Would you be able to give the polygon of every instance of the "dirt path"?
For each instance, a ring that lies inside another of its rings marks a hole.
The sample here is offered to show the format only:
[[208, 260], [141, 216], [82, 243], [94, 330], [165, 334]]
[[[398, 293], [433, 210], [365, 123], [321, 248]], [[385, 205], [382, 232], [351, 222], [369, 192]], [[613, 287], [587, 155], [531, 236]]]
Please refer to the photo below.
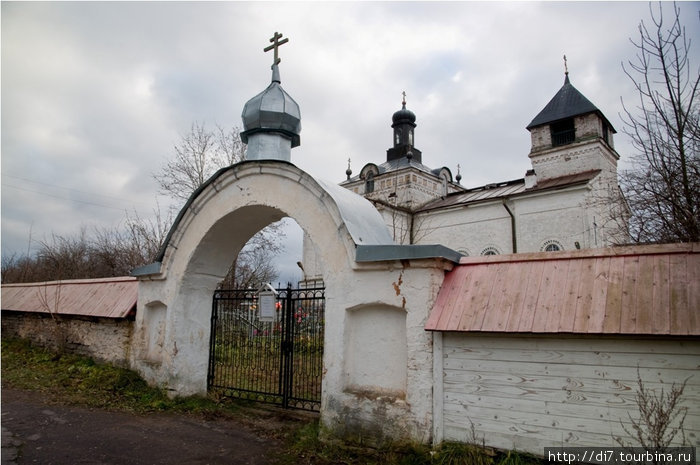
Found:
[[106, 411], [81, 407], [50, 404], [43, 400], [40, 393], [7, 389], [2, 389], [2, 465], [17, 464], [65, 465], [86, 464], [193, 464], [234, 464], [257, 465], [274, 463], [273, 456], [281, 446], [279, 430], [285, 428], [285, 423], [299, 423], [299, 419], [257, 418], [242, 421], [218, 418], [209, 419], [201, 416], [158, 413], [144, 415]]

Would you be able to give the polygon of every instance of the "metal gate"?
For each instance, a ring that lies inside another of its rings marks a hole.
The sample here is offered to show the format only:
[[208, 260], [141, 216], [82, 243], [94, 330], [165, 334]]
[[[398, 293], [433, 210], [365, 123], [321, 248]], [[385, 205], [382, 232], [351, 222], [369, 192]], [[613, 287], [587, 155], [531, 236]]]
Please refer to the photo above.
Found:
[[294, 289], [289, 287], [277, 290], [274, 315], [270, 321], [261, 321], [257, 290], [217, 290], [214, 295], [211, 325], [211, 339], [208, 378], [208, 389], [223, 395], [277, 404], [284, 407], [318, 411], [320, 407], [323, 358], [324, 312], [325, 307], [324, 288]]

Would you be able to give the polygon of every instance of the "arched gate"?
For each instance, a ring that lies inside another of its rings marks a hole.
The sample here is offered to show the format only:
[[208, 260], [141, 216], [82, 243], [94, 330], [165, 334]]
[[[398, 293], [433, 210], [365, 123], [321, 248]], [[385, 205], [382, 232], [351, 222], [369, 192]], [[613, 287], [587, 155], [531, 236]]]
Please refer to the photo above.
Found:
[[211, 323], [211, 335], [208, 376], [207, 381], [209, 391], [217, 392], [223, 395], [277, 404], [284, 407], [320, 411], [323, 362], [324, 314], [325, 308], [324, 288], [293, 289], [289, 286], [276, 290], [274, 309], [271, 315], [261, 311], [261, 299], [258, 290], [217, 290], [214, 295]]

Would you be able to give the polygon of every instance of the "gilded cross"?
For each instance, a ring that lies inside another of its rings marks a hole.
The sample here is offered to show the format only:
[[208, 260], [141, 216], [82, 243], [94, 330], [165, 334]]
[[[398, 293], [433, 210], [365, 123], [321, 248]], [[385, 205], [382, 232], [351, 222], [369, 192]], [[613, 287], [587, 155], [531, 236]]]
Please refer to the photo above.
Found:
[[268, 40], [273, 44], [263, 49], [265, 53], [271, 50], [274, 50], [274, 59], [273, 66], [279, 64], [281, 60], [278, 56], [278, 48], [289, 41], [288, 37], [280, 41], [279, 40], [283, 35], [277, 32], [275, 32], [272, 38]]

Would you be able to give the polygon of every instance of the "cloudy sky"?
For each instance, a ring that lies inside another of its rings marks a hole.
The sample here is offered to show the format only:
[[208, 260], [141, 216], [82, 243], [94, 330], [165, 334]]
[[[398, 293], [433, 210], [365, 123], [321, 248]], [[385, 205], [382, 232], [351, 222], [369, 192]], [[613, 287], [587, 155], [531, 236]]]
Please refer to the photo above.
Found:
[[[637, 36], [639, 19], [649, 19], [649, 5], [644, 2], [438, 2], [284, 2], [75, 2], [1, 2], [2, 153], [2, 256], [37, 248], [33, 241], [49, 240], [52, 234], [71, 235], [82, 227], [118, 227], [129, 210], [148, 218], [157, 204], [169, 206], [152, 177], [173, 154], [173, 147], [196, 121], [207, 125], [240, 126], [243, 104], [269, 84], [272, 55], [262, 51], [276, 30], [291, 40], [280, 48], [282, 86], [301, 106], [302, 122], [301, 146], [292, 151], [292, 162], [317, 178], [342, 182], [349, 157], [356, 174], [366, 162], [383, 162], [391, 142], [391, 114], [400, 108], [401, 92], [406, 90], [408, 107], [417, 114], [416, 145], [423, 153], [423, 163], [431, 167], [448, 166], [455, 174], [459, 163], [466, 187], [520, 178], [529, 167], [529, 134], [524, 128], [564, 83], [563, 55], [567, 54], [571, 83], [601, 109], [618, 131], [615, 141], [623, 162], [632, 154], [619, 116], [621, 100], [634, 104], [635, 91], [620, 67], [636, 53], [628, 38]], [[700, 38], [699, 3], [679, 3], [688, 34], [696, 42]], [[700, 44], [694, 43], [693, 60], [697, 66]]]

